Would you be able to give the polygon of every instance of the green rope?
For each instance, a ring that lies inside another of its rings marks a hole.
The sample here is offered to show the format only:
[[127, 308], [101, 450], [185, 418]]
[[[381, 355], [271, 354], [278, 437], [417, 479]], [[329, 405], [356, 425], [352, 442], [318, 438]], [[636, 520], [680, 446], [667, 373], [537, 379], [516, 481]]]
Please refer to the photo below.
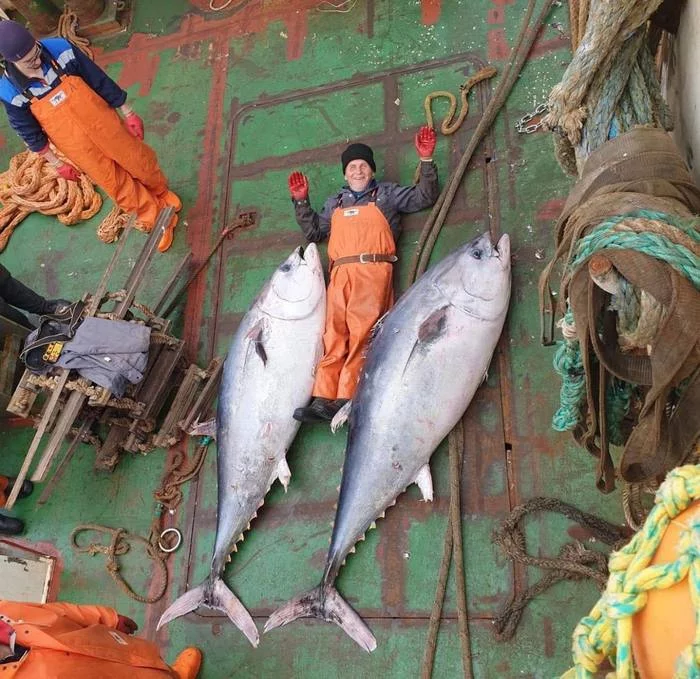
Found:
[[[552, 418], [552, 425], [553, 429], [560, 432], [573, 430], [581, 420], [586, 388], [585, 373], [578, 340], [565, 340], [559, 343], [553, 361], [554, 370], [562, 379], [562, 385], [560, 391], [560, 406]], [[571, 309], [567, 309], [564, 319], [565, 324], [573, 325], [574, 318]]]
[[634, 385], [619, 379], [620, 378], [613, 377], [607, 387], [606, 392], [606, 415], [609, 441], [614, 445], [621, 446], [625, 443], [626, 439], [622, 426], [622, 422], [630, 409]]
[[[553, 429], [560, 432], [573, 430], [582, 419], [582, 411], [585, 400], [585, 373], [578, 340], [566, 340], [559, 343], [553, 362], [554, 368], [562, 379], [562, 385], [560, 391], [560, 406], [551, 420]], [[622, 423], [630, 409], [633, 390], [636, 385], [614, 378], [608, 386], [606, 396], [606, 408], [610, 443], [623, 446], [625, 440]], [[573, 312], [568, 309], [564, 318], [565, 323], [573, 324]]]
[[[570, 265], [572, 270], [578, 267], [594, 253], [603, 249], [633, 249], [666, 262], [687, 277], [696, 287], [700, 289], [700, 260], [693, 252], [663, 236], [653, 233], [639, 233], [616, 229], [623, 221], [633, 219], [645, 219], [669, 224], [700, 244], [699, 219], [683, 219], [673, 215], [649, 210], [639, 210], [610, 218], [599, 225], [579, 241], [576, 253]], [[583, 366], [578, 340], [567, 340], [559, 343], [553, 362], [555, 371], [563, 378], [560, 393], [560, 406], [553, 418], [552, 425], [556, 431], [572, 431], [581, 421], [585, 395], [586, 377]], [[606, 397], [606, 409], [610, 441], [615, 445], [623, 445], [625, 440], [621, 422], [630, 410], [632, 394], [636, 385], [615, 379], [608, 386]], [[621, 296], [612, 295], [611, 306], [618, 313], [620, 330], [634, 330], [639, 320], [640, 307], [636, 289], [623, 278], [623, 287]], [[563, 322], [573, 326], [574, 318], [571, 310], [567, 309]]]
[[672, 214], [649, 210], [641, 209], [609, 218], [605, 221], [600, 223], [597, 228], [611, 228], [627, 220], [634, 219], [644, 219], [652, 221], [662, 222], [675, 227], [689, 237], [700, 243], [700, 218], [691, 218], [693, 219], [682, 218]]
[[579, 241], [576, 254], [570, 266], [574, 269], [595, 253], [604, 249], [629, 249], [636, 250], [668, 264], [690, 280], [696, 288], [700, 290], [700, 260], [693, 252], [661, 235], [653, 233], [641, 233], [613, 231], [601, 225], [592, 231]]

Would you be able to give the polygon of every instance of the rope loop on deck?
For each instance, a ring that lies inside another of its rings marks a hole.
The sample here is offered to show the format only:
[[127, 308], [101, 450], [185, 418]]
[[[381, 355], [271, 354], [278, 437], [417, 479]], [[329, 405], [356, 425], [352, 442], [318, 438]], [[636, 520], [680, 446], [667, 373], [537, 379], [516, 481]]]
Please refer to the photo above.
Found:
[[[159, 600], [165, 592], [168, 582], [168, 572], [165, 562], [166, 554], [161, 553], [157, 547], [148, 539], [130, 532], [123, 528], [116, 528], [95, 524], [81, 524], [72, 531], [70, 538], [72, 548], [78, 553], [86, 553], [92, 556], [103, 554], [107, 559], [106, 567], [111, 577], [122, 590], [131, 598], [142, 603], [151, 604]], [[147, 557], [152, 560], [160, 573], [158, 589], [150, 596], [137, 594], [120, 572], [121, 566], [117, 557], [122, 556], [129, 552], [134, 541], [143, 544]], [[82, 547], [78, 542], [78, 534], [91, 531], [109, 536], [109, 544], [98, 542], [92, 542]]]

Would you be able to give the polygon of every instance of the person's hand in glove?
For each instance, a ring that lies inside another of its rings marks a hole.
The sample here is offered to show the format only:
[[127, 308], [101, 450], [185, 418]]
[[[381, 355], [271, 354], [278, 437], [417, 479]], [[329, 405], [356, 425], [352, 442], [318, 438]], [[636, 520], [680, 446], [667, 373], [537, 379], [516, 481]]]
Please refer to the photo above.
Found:
[[131, 619], [125, 616], [118, 615], [116, 630], [122, 632], [123, 634], [130, 635], [137, 631], [138, 627], [137, 623]]
[[307, 177], [301, 172], [296, 171], [289, 174], [288, 183], [289, 189], [292, 199], [296, 201], [301, 200], [308, 200], [309, 194], [309, 186]]
[[36, 152], [41, 156], [52, 166], [61, 177], [69, 181], [77, 182], [80, 178], [80, 173], [72, 166], [64, 162], [57, 156], [54, 154], [48, 142], [44, 147]]
[[16, 635], [14, 628], [10, 625], [2, 620], [0, 620], [0, 646], [6, 646], [11, 648], [14, 644], [14, 639]]
[[62, 163], [55, 167], [57, 173], [63, 178], [69, 181], [76, 182], [80, 181], [80, 175], [76, 169], [70, 165], [66, 163]]
[[427, 125], [420, 128], [419, 132], [415, 135], [415, 147], [420, 160], [425, 161], [432, 160], [432, 156], [435, 149], [437, 138], [436, 131]]
[[144, 139], [144, 122], [135, 112], [131, 111], [125, 116], [125, 124], [129, 132], [134, 136], [142, 140]]

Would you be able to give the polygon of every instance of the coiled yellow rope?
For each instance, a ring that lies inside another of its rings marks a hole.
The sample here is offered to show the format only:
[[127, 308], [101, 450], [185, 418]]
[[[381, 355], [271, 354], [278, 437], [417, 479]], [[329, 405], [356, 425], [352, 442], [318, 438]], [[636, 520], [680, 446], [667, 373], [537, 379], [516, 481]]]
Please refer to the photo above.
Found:
[[700, 498], [700, 465], [688, 465], [672, 470], [656, 494], [655, 505], [642, 528], [624, 548], [612, 554], [609, 563], [610, 575], [605, 593], [587, 616], [580, 621], [573, 634], [573, 655], [575, 666], [563, 675], [561, 679], [593, 679], [605, 658], [615, 663], [615, 679], [634, 679], [635, 673], [631, 650], [632, 628], [632, 617], [646, 606], [649, 591], [668, 588], [688, 578], [691, 598], [695, 610], [696, 628], [694, 642], [679, 656], [674, 679], [694, 679], [700, 676], [700, 515], [681, 533], [676, 562], [649, 566], [670, 522]]

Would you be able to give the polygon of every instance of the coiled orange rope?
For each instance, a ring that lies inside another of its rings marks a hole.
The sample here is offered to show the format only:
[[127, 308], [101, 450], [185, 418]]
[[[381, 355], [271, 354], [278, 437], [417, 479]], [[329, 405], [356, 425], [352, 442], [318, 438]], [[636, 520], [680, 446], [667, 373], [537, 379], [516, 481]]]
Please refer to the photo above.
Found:
[[17, 225], [28, 215], [33, 212], [56, 216], [61, 223], [68, 226], [89, 219], [99, 211], [102, 205], [102, 198], [95, 190], [87, 176], [81, 174], [79, 182], [71, 182], [64, 179], [39, 155], [30, 151], [24, 151], [11, 158], [9, 169], [0, 175], [0, 202], [3, 206], [0, 210], [0, 251], [5, 248], [10, 237]]

